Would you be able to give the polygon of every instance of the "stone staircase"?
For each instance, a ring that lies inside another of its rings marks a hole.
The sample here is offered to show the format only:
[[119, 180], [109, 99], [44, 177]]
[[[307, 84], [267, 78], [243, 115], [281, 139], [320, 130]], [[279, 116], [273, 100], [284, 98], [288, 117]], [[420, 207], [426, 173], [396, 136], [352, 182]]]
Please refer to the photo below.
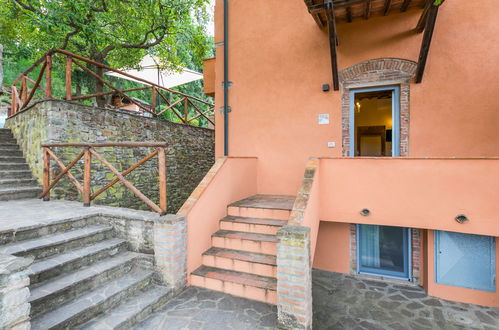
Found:
[[113, 227], [109, 225], [104, 225], [93, 218], [78, 218], [20, 230], [14, 233], [0, 233], [0, 254], [30, 257], [35, 259], [31, 267], [30, 281], [31, 329], [126, 329], [143, 320], [171, 297], [172, 290], [156, 283], [153, 262], [153, 256], [129, 251], [128, 244], [125, 240], [116, 237]]
[[277, 240], [276, 233], [288, 221], [295, 197], [286, 195], [256, 195], [228, 205], [228, 216], [220, 220], [220, 230], [212, 234], [212, 247], [203, 253], [203, 265], [191, 273], [191, 284], [209, 289], [220, 291], [237, 296], [269, 303], [276, 304], [276, 277], [277, 273], [276, 256]]
[[9, 129], [0, 129], [0, 201], [33, 198], [35, 198], [42, 192], [36, 181], [33, 177], [28, 165], [25, 160], [16, 140]]

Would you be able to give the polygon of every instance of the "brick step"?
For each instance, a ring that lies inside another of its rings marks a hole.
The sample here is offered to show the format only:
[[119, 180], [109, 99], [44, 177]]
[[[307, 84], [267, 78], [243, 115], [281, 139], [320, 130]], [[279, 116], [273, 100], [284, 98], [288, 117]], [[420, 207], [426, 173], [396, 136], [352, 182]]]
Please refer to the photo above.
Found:
[[58, 233], [66, 232], [82, 228], [88, 226], [95, 225], [97, 218], [92, 216], [84, 216], [86, 217], [63, 218], [59, 220], [53, 219], [50, 223], [15, 227], [11, 229], [0, 231], [0, 246], [15, 242], [20, 242]]
[[213, 267], [264, 276], [271, 277], [277, 277], [276, 256], [271, 255], [233, 250], [213, 247], [203, 253], [203, 265]]
[[17, 242], [14, 242], [0, 247], [0, 253], [6, 254], [10, 254], [18, 256], [31, 256], [36, 258], [34, 259], [41, 259], [86, 245], [112, 238], [113, 230], [112, 226], [103, 226], [96, 225], [70, 231]]
[[259, 234], [235, 231], [220, 230], [212, 235], [212, 245], [216, 247], [258, 253], [274, 255], [276, 254], [276, 247], [278, 240], [275, 235]]
[[95, 287], [124, 275], [132, 270], [134, 261], [144, 258], [145, 255], [132, 252], [126, 252], [103, 260], [73, 272], [68, 273], [41, 283], [35, 286], [30, 286], [30, 290], [31, 294], [29, 300], [31, 307], [31, 316], [33, 317], [42, 313], [56, 308]]
[[205, 266], [202, 266], [191, 273], [191, 283], [192, 285], [223, 292], [229, 294], [242, 297], [249, 299], [261, 301], [272, 304], [276, 304], [276, 294], [277, 282], [275, 278], [262, 276], [240, 272]]
[[0, 155], [0, 164], [9, 163], [17, 163], [15, 164], [22, 163], [26, 163], [24, 157], [18, 156], [8, 156]]
[[115, 307], [127, 298], [131, 297], [151, 284], [153, 272], [139, 269], [134, 269], [128, 273], [119, 277], [113, 281], [107, 282], [95, 288], [59, 307], [46, 313], [39, 315], [31, 320], [31, 329], [36, 330], [41, 329], [45, 330], [50, 329], [72, 329], [90, 320], [106, 310]]
[[287, 221], [281, 220], [272, 219], [252, 218], [232, 216], [227, 216], [220, 220], [220, 229], [225, 230], [238, 231], [255, 233], [275, 235], [279, 229], [287, 223]]
[[37, 198], [42, 191], [40, 187], [34, 186], [29, 187], [6, 188], [0, 189], [0, 201], [17, 200], [22, 199], [26, 199]]
[[8, 162], [10, 163], [0, 163], [0, 171], [20, 170], [29, 170], [29, 168], [28, 164], [24, 163], [14, 163]]
[[114, 308], [105, 312], [96, 318], [83, 325], [80, 329], [85, 330], [96, 329], [94, 330], [109, 329], [128, 329], [140, 322], [156, 311], [156, 309], [168, 301], [172, 294], [172, 290], [166, 287], [152, 284], [144, 290], [120, 304]]
[[23, 178], [19, 179], [0, 179], [0, 189], [11, 188], [25, 187], [29, 187], [38, 186], [38, 182], [34, 179], [30, 178], [22, 179]]
[[31, 171], [27, 170], [2, 170], [4, 171], [0, 171], [0, 179], [15, 179], [19, 178], [24, 179], [32, 179], [32, 175]]
[[15, 149], [7, 149], [0, 147], [0, 155], [3, 156], [11, 156], [22, 157], [23, 155], [20, 149], [19, 148]]
[[229, 216], [235, 216], [253, 218], [264, 218], [282, 220], [288, 220], [295, 200], [295, 196], [287, 195], [266, 195], [258, 194], [230, 204], [227, 211]]
[[115, 238], [109, 240], [103, 241], [81, 248], [73, 250], [37, 261], [31, 265], [30, 281], [30, 285], [34, 285], [60, 275], [64, 273], [68, 273], [77, 269], [84, 267], [108, 257], [113, 256], [126, 251], [127, 246], [127, 242], [122, 239]]

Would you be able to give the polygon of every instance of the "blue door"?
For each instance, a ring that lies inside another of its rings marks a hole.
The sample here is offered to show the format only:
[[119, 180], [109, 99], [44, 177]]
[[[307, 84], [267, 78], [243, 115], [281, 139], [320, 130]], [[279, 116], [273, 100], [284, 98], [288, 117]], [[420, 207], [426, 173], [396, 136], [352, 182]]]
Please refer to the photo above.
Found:
[[358, 269], [359, 273], [379, 275], [401, 278], [406, 279], [410, 279], [409, 266], [410, 262], [409, 255], [409, 229], [405, 228], [388, 226], [366, 225], [358, 225]]
[[435, 279], [436, 283], [467, 288], [495, 292], [496, 290], [495, 280], [496, 272], [495, 238], [493, 237], [442, 231], [435, 231]]

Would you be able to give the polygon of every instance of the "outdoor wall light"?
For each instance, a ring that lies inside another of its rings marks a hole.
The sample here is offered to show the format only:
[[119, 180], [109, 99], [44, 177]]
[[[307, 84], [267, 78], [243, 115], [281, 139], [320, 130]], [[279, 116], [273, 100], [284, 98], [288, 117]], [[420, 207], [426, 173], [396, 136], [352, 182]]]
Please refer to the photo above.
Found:
[[463, 224], [469, 221], [469, 220], [464, 214], [460, 214], [455, 217], [456, 222], [457, 222], [461, 224]]
[[322, 87], [322, 91], [324, 92], [328, 92], [330, 89], [330, 85], [328, 84], [323, 84]]
[[362, 209], [360, 212], [361, 215], [364, 216], [369, 216], [371, 212], [369, 211], [371, 210], [364, 208], [366, 209]]

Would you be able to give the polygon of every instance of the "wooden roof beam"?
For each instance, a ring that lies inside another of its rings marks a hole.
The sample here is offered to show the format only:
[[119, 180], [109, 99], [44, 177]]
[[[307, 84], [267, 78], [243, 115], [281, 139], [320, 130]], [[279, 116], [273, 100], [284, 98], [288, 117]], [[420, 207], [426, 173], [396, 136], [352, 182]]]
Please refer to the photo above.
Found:
[[430, 8], [433, 0], [428, 0], [420, 17], [416, 26], [415, 31], [418, 33], [420, 33], [424, 31], [428, 17], [429, 11]]
[[367, 0], [365, 4], [364, 20], [365, 19], [369, 19], [371, 11], [372, 0]]
[[352, 22], [352, 14], [351, 7], [346, 7], [346, 12], [347, 22], [350, 23]]
[[327, 21], [328, 36], [330, 49], [331, 63], [333, 83], [333, 89], [338, 92], [339, 88], [339, 80], [337, 58], [337, 54], [336, 50], [337, 44], [337, 40], [336, 25], [334, 13], [333, 2], [332, 0], [325, 0]]
[[387, 16], [391, 8], [392, 4], [392, 0], [385, 0], [384, 12], [384, 16]]
[[401, 6], [400, 11], [403, 12], [407, 11], [408, 8], [411, 2], [411, 0], [404, 0], [404, 1]]
[[[434, 30], [439, 8], [443, 1], [436, 0], [432, 0], [432, 1], [428, 9], [428, 12], [424, 29], [424, 33], [421, 46], [416, 73], [416, 83], [421, 83], [423, 77], [426, 64], [431, 43]], [[439, 3], [436, 6], [435, 3]]]

